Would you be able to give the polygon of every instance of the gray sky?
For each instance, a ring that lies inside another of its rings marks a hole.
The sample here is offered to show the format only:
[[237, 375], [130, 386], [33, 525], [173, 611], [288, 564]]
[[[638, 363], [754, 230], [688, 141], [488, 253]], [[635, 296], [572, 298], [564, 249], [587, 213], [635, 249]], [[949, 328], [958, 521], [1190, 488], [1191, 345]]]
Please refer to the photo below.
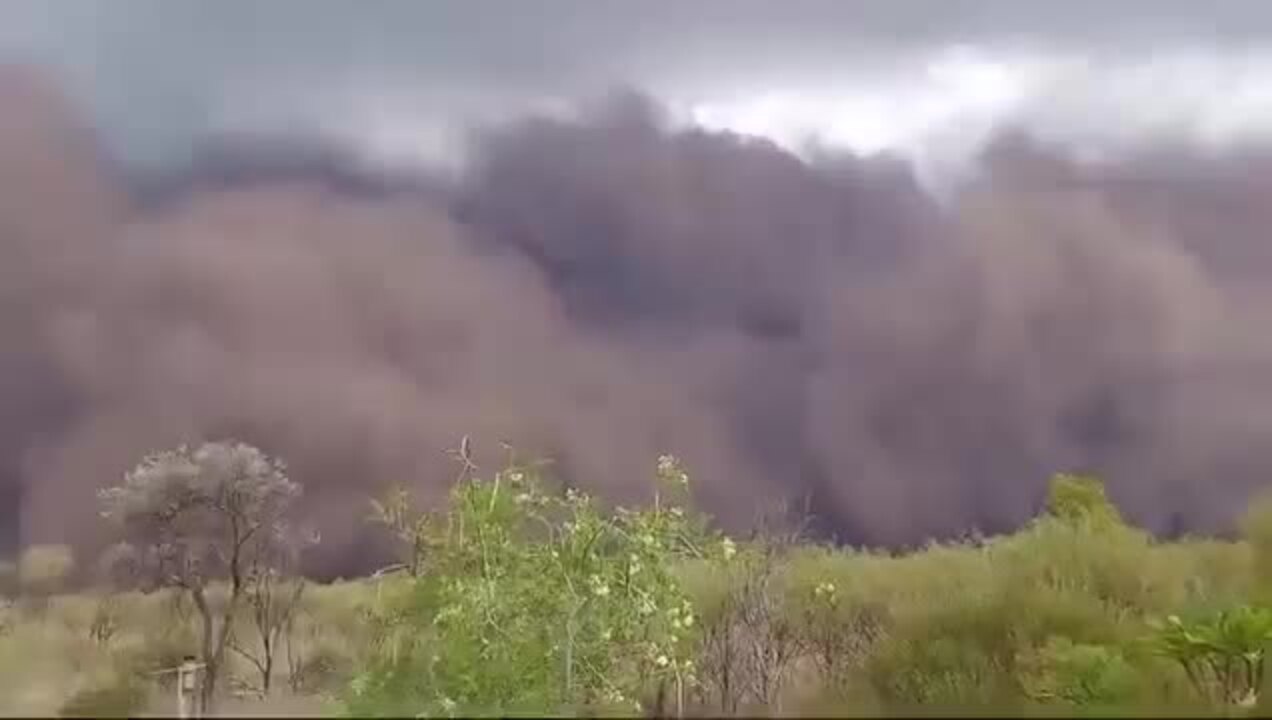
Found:
[[1162, 0], [1036, 2], [1029, 0], [641, 0], [466, 0], [460, 1], [353, 0], [9, 0], [0, 6], [0, 59], [44, 65], [58, 73], [76, 98], [87, 103], [110, 138], [131, 158], [148, 162], [182, 152], [200, 133], [230, 129], [319, 131], [354, 139], [378, 154], [444, 154], [448, 128], [470, 116], [503, 118], [529, 104], [568, 101], [622, 82], [637, 84], [707, 124], [766, 134], [795, 146], [811, 133], [827, 142], [868, 149], [899, 148], [955, 160], [990, 128], [1012, 120], [1064, 138], [1117, 143], [1183, 130], [1211, 140], [1262, 132], [1272, 120], [1272, 11], [1264, 1]]

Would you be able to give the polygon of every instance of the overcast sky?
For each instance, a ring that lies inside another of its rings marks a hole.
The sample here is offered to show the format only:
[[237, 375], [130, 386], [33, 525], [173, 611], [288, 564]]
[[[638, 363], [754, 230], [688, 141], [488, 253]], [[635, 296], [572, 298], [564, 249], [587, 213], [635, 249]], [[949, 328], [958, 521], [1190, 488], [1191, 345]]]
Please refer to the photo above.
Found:
[[1272, 132], [1272, 7], [1262, 0], [1217, 1], [1183, 0], [769, 0], [457, 0], [453, 2], [404, 0], [8, 0], [0, 5], [0, 59], [47, 66], [89, 107], [121, 152], [138, 161], [160, 160], [189, 147], [190, 140], [210, 131], [298, 129], [336, 134], [388, 155], [444, 155], [454, 137], [444, 131], [469, 117], [500, 118], [532, 106], [568, 102], [622, 82], [642, 87], [703, 124], [763, 134], [795, 147], [809, 136], [862, 150], [898, 149], [954, 163], [994, 126], [1021, 122], [1043, 133], [1096, 146], [1182, 134], [1208, 143]]

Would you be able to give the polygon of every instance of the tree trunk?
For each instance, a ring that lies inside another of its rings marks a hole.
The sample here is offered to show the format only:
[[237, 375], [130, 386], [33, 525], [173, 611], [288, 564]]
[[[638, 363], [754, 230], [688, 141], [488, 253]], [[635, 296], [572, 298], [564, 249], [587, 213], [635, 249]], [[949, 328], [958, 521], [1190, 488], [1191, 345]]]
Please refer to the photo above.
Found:
[[211, 713], [215, 705], [215, 695], [232, 626], [239, 592], [232, 592], [222, 616], [218, 627], [202, 587], [192, 588], [191, 593], [201, 618], [202, 631], [201, 658], [204, 665], [203, 682], [201, 688], [200, 706], [202, 716]]
[[268, 632], [264, 633], [262, 638], [263, 652], [263, 660], [261, 669], [262, 675], [262, 684], [261, 689], [262, 695], [267, 697], [271, 691], [275, 654], [278, 642], [276, 629], [271, 628]]
[[230, 635], [233, 629], [233, 621], [237, 604], [238, 592], [233, 592], [227, 602], [218, 630], [214, 652], [214, 663], [208, 667], [215, 667], [217, 672], [216, 679], [209, 673], [208, 682], [206, 690], [209, 698], [208, 706], [213, 706], [214, 700], [213, 693], [215, 689], [214, 683], [222, 669]]
[[667, 717], [666, 710], [666, 685], [665, 680], [660, 679], [657, 686], [657, 690], [653, 712], [653, 718], [662, 718]]
[[263, 685], [262, 690], [262, 694], [266, 696], [270, 695], [272, 681], [274, 661], [272, 653], [266, 655], [265, 662], [264, 676], [262, 680]]
[[204, 665], [203, 672], [203, 681], [200, 687], [199, 707], [201, 716], [208, 714], [212, 708], [212, 699], [216, 684], [218, 671], [216, 655], [214, 651], [215, 637], [215, 625], [213, 616], [202, 587], [195, 587], [190, 589], [190, 593], [200, 617], [201, 625], [201, 645], [200, 650], [201, 660]]

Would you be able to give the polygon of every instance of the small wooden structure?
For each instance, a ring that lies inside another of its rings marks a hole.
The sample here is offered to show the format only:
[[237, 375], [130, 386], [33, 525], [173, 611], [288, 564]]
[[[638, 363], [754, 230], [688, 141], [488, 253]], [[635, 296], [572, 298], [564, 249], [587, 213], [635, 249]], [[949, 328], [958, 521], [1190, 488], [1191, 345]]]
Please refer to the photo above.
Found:
[[202, 672], [205, 667], [203, 663], [198, 662], [194, 656], [188, 655], [183, 660], [182, 664], [177, 667], [159, 671], [153, 674], [157, 675], [176, 674], [176, 684], [177, 716], [183, 719], [200, 717], [199, 697], [202, 684]]

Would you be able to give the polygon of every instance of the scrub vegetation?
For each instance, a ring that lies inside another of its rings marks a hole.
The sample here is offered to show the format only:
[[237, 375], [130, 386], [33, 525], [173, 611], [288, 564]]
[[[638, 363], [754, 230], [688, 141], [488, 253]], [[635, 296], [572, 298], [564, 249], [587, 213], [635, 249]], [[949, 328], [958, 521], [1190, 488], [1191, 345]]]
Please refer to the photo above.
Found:
[[765, 523], [748, 537], [727, 537], [693, 508], [691, 473], [673, 456], [657, 458], [644, 507], [613, 507], [553, 481], [550, 465], [509, 457], [500, 471], [483, 476], [466, 464], [442, 507], [422, 509], [403, 488], [369, 501], [369, 518], [402, 548], [398, 571], [333, 583], [310, 582], [296, 574], [295, 554], [307, 541], [287, 512], [301, 488], [283, 464], [246, 445], [223, 443], [153, 455], [99, 500], [125, 541], [82, 566], [64, 546], [33, 546], [0, 573], [0, 694], [5, 714], [97, 717], [172, 713], [171, 677], [155, 674], [194, 654], [215, 668], [208, 712], [418, 716], [562, 714], [596, 716], [1013, 714], [1018, 715], [1256, 715], [1267, 709], [1265, 651], [1272, 638], [1272, 498], [1255, 498], [1245, 516], [1240, 540], [1185, 538], [1167, 542], [1127, 524], [1096, 478], [1056, 475], [1044, 511], [1014, 534], [937, 543], [898, 553], [816, 543], [789, 523]]

